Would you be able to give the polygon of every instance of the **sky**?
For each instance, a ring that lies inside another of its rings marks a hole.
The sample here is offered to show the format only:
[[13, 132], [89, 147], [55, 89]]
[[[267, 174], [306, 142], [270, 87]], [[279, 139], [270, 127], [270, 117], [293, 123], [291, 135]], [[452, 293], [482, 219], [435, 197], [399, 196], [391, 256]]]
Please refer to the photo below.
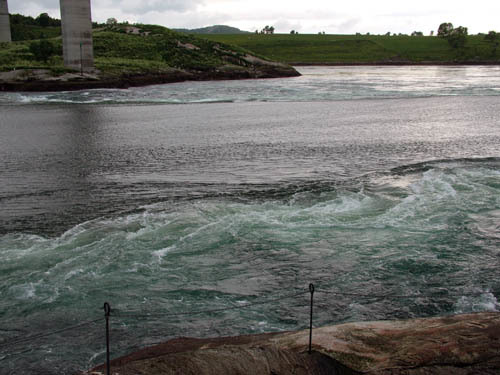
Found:
[[[302, 1], [286, 0], [100, 0], [92, 0], [92, 21], [104, 22], [109, 18], [115, 18], [120, 22], [157, 24], [172, 28], [195, 28], [220, 24], [232, 26], [248, 31], [261, 30], [265, 25], [274, 26], [277, 33], [289, 33], [292, 29], [302, 33], [352, 34], [358, 33], [384, 34], [388, 32], [409, 34], [417, 30], [429, 35], [432, 30], [436, 31], [442, 22], [451, 22], [455, 26], [467, 26], [470, 34], [485, 33], [491, 30], [500, 31], [500, 0], [477, 0], [473, 2], [457, 0], [422, 0], [416, 1], [394, 0], [349, 0], [345, 1], [311, 0]], [[53, 17], [60, 18], [59, 0], [8, 0], [10, 13], [18, 13], [35, 17], [44, 11]]]

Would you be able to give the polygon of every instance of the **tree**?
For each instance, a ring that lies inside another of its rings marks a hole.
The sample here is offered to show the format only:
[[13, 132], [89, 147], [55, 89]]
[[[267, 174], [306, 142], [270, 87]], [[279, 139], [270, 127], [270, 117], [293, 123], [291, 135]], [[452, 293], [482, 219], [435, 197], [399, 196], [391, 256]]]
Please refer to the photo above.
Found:
[[451, 23], [443, 23], [439, 26], [437, 34], [440, 37], [447, 38], [451, 33], [453, 29], [453, 24]]
[[415, 37], [416, 36], [423, 36], [423, 32], [417, 31], [413, 31], [415, 32], [412, 32], [411, 36]]
[[45, 27], [49, 26], [51, 18], [50, 17], [47, 13], [41, 13], [36, 19], [37, 24], [40, 26]]
[[500, 43], [500, 33], [498, 33], [494, 31], [490, 31], [487, 35], [484, 36], [484, 40], [492, 45], [492, 50], [491, 54], [492, 56], [496, 56], [497, 52], [497, 49]]
[[260, 33], [263, 34], [274, 34], [275, 27], [266, 25], [261, 31]]
[[290, 34], [294, 35], [295, 34], [295, 30], [291, 30], [290, 33]]
[[442, 23], [439, 27], [437, 35], [439, 37], [447, 39], [448, 42], [452, 48], [462, 48], [465, 46], [467, 39], [468, 31], [467, 27], [460, 26], [455, 29], [451, 23]]
[[465, 46], [467, 39], [468, 31], [467, 27], [460, 26], [458, 27], [453, 29], [450, 34], [447, 38], [449, 44], [454, 48], [462, 48]]
[[56, 53], [56, 49], [53, 43], [47, 40], [42, 40], [37, 42], [32, 42], [29, 46], [29, 50], [34, 56], [36, 60], [41, 61], [47, 62], [50, 57]]
[[111, 25], [116, 25], [117, 23], [117, 19], [115, 18], [108, 18], [106, 22], [106, 25], [113, 26]]
[[36, 24], [37, 25], [43, 27], [49, 27], [49, 26], [53, 27], [57, 27], [61, 26], [61, 21], [57, 19], [52, 18], [46, 13], [42, 13], [34, 20]]
[[488, 41], [489, 42], [494, 42], [498, 39], [500, 39], [500, 34], [495, 32], [496, 31], [489, 31], [489, 32], [486, 36], [485, 34], [484, 40]]

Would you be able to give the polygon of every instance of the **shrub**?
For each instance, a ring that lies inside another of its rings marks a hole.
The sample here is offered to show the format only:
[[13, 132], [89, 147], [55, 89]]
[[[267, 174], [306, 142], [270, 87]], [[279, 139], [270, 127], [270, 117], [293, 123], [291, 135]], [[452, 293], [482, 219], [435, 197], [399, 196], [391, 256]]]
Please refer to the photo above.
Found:
[[41, 61], [47, 62], [51, 56], [56, 53], [56, 48], [53, 43], [47, 40], [43, 40], [39, 41], [30, 43], [29, 47], [29, 51], [33, 54], [36, 60]]

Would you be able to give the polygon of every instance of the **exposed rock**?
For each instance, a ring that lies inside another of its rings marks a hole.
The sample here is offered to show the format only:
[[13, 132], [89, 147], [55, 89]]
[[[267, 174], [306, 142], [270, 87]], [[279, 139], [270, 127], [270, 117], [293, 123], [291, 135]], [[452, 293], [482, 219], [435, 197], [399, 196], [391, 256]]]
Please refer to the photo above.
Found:
[[177, 41], [177, 46], [185, 48], [189, 50], [200, 50], [200, 48], [190, 43], [186, 43], [184, 44], [179, 41]]
[[[194, 81], [201, 80], [226, 80], [260, 78], [275, 78], [301, 76], [298, 72], [290, 66], [246, 55], [242, 59], [234, 57], [235, 61], [229, 61], [215, 69], [204, 71], [185, 70], [173, 68], [164, 69], [160, 72], [143, 74], [123, 72], [120, 76], [106, 76], [97, 71], [84, 73], [76, 72], [55, 75], [46, 69], [25, 69], [6, 72], [0, 72], [0, 91], [61, 91], [100, 88], [124, 88], [157, 84], [179, 82], [190, 80]], [[193, 50], [199, 48], [191, 44], [183, 44], [182, 47]]]
[[259, 66], [266, 65], [270, 65], [276, 67], [281, 67], [285, 65], [278, 62], [268, 61], [252, 55], [246, 54], [243, 59], [247, 62], [254, 65], [261, 65]]
[[[194, 374], [198, 375], [211, 374], [349, 374], [394, 375], [452, 374], [463, 375], [500, 374], [500, 313], [479, 313], [475, 314], [403, 321], [352, 323], [315, 329], [313, 333], [313, 354], [307, 354], [309, 333], [305, 331], [211, 339], [176, 339], [160, 345], [142, 350], [112, 361], [112, 373], [121, 375], [142, 374]], [[105, 373], [105, 366], [99, 366], [86, 374]]]
[[103, 77], [98, 74], [88, 73], [66, 73], [54, 76], [47, 73], [41, 73], [37, 70], [32, 70], [16, 71], [16, 75], [11, 72], [4, 72], [0, 73], [0, 91], [63, 91], [87, 89], [100, 88], [126, 88], [136, 86], [141, 86], [165, 83], [179, 82], [189, 80], [194, 80], [197, 78], [194, 74], [184, 71], [176, 69], [172, 69], [161, 73], [142, 75], [137, 74], [123, 75], [119, 77]]
[[[148, 36], [152, 33], [142, 31], [141, 29], [133, 26], [128, 26], [125, 28], [125, 32], [128, 34], [139, 35], [144, 36]], [[97, 31], [99, 29], [94, 29], [94, 31]]]
[[[337, 326], [320, 328], [314, 331], [313, 349], [337, 360], [352, 369], [367, 374], [475, 374], [500, 373], [500, 313], [481, 313], [446, 317], [398, 321], [351, 323]], [[308, 345], [308, 339], [304, 332], [281, 335], [274, 341], [281, 347], [293, 348], [300, 351]]]

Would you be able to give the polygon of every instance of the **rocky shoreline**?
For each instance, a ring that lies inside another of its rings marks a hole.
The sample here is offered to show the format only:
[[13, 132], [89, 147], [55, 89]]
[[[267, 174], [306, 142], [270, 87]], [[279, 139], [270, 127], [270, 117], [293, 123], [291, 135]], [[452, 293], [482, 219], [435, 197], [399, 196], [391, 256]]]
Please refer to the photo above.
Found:
[[[273, 333], [225, 338], [205, 339], [180, 338], [115, 359], [111, 364], [111, 373], [119, 375], [162, 374], [209, 375], [239, 374], [252, 375], [319, 374], [420, 375], [426, 374], [445, 375], [452, 374], [459, 375], [500, 374], [500, 313], [477, 313], [472, 314], [401, 321], [388, 321], [353, 323], [313, 329], [313, 352], [308, 354], [309, 331]], [[105, 365], [101, 365], [83, 374], [97, 375], [106, 373]]]
[[124, 72], [118, 76], [109, 76], [97, 71], [81, 74], [77, 72], [53, 76], [48, 69], [23, 69], [7, 72], [0, 72], [0, 91], [19, 92], [75, 91], [73, 90], [108, 88], [117, 88], [124, 89], [132, 87], [188, 81], [225, 80], [295, 77], [301, 75], [292, 67], [287, 65], [259, 59], [252, 56], [246, 56], [253, 59], [246, 66], [230, 65], [224, 65], [214, 70], [202, 71], [192, 71], [173, 68], [167, 71], [142, 73]]

